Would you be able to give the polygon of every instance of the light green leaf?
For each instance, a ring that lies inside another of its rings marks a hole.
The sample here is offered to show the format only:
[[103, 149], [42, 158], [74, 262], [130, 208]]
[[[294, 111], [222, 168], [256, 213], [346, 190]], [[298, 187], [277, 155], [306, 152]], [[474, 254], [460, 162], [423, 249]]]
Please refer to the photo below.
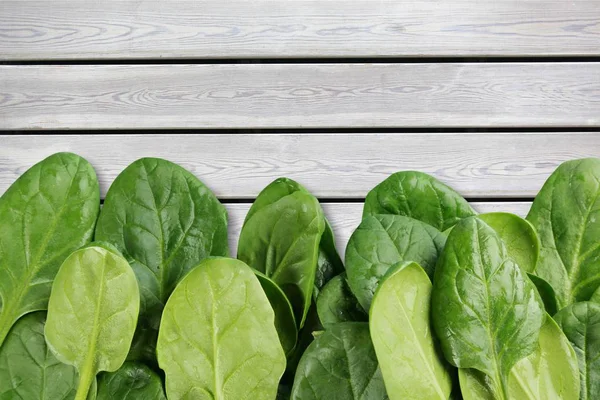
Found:
[[571, 303], [590, 299], [594, 291], [600, 287], [600, 227], [600, 159], [590, 158], [578, 160], [568, 161], [560, 165], [546, 182], [536, 197], [527, 218], [536, 229], [541, 241], [540, 259], [535, 274], [547, 281], [555, 289], [559, 308], [565, 307]]
[[203, 261], [187, 275], [176, 288], [165, 306], [159, 333], [157, 351], [159, 365], [166, 373], [166, 392], [169, 399], [259, 400], [275, 398], [279, 381], [285, 369], [286, 361], [274, 324], [274, 312], [253, 271], [241, 261], [225, 258], [212, 258]]
[[0, 347], [14, 323], [22, 316], [32, 311], [46, 310], [53, 280], [64, 259], [73, 251], [90, 242], [100, 206], [98, 181], [91, 165], [81, 157], [70, 153], [57, 153], [36, 164], [23, 174], [0, 198]]
[[[516, 363], [511, 370], [509, 380], [509, 400], [545, 400], [549, 399], [578, 400], [580, 391], [579, 382], [579, 373], [576, 355], [568, 340], [552, 318], [548, 315], [541, 330], [537, 348], [532, 354]], [[493, 387], [485, 375], [475, 370], [461, 369], [459, 374], [462, 393], [465, 400], [494, 400]]]
[[434, 227], [440, 231], [445, 231], [455, 225], [460, 219], [475, 215], [476, 213], [462, 196], [446, 185], [429, 175], [421, 172], [413, 171], [403, 171], [393, 174], [370, 191], [366, 197], [363, 213], [363, 217], [380, 214], [390, 214], [406, 216], [422, 221]]
[[75, 366], [79, 374], [79, 379], [76, 400], [86, 399], [98, 371], [116, 371], [125, 361], [135, 329], [139, 308], [139, 288], [134, 274], [128, 263], [117, 251], [108, 245], [97, 243], [73, 252], [64, 262], [55, 278], [49, 302], [47, 319], [44, 332], [49, 347], [61, 362]]
[[415, 399], [432, 399], [448, 400], [452, 386], [448, 365], [442, 361], [443, 357], [436, 350], [430, 323], [430, 304], [432, 285], [426, 273], [416, 262], [405, 262], [394, 267], [381, 282], [373, 299], [370, 311], [370, 329], [373, 343], [384, 379], [388, 395], [391, 400]]

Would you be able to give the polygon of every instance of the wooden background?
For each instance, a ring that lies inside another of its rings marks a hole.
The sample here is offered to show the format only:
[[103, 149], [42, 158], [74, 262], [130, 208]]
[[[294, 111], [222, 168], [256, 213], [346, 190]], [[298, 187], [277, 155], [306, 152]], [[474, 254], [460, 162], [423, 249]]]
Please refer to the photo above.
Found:
[[319, 197], [334, 228], [341, 253], [360, 218], [364, 196], [376, 184], [398, 170], [420, 170], [431, 174], [460, 191], [480, 211], [508, 211], [525, 215], [534, 196], [553, 169], [564, 160], [600, 155], [600, 0], [559, 1], [515, 0], [476, 1], [281, 0], [275, 1], [67, 1], [0, 1], [0, 195], [28, 166], [57, 151], [73, 151], [87, 158], [97, 169], [103, 196], [114, 177], [133, 160], [146, 156], [162, 157], [185, 166], [207, 184], [227, 206], [230, 214], [230, 238], [234, 248], [241, 224], [252, 201], [264, 186], [281, 175], [296, 179]]

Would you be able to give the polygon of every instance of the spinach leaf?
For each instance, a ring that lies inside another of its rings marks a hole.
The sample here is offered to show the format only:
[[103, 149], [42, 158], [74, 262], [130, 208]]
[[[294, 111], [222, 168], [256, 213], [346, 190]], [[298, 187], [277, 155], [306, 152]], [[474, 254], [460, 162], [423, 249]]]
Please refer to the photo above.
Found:
[[553, 315], [558, 311], [558, 306], [555, 293], [553, 288], [546, 281], [539, 277], [535, 275], [531, 274], [527, 274], [529, 278], [535, 286], [539, 295], [542, 300], [545, 309], [548, 314]]
[[508, 379], [511, 368], [520, 360], [533, 352], [538, 341], [539, 332], [545, 317], [542, 304], [534, 286], [508, 254], [505, 246], [499, 235], [488, 225], [476, 217], [469, 217], [458, 223], [451, 231], [436, 268], [432, 296], [433, 325], [440, 340], [441, 346], [447, 360], [457, 367], [475, 369], [487, 375], [500, 398], [508, 398]]
[[366, 196], [363, 213], [363, 217], [379, 214], [391, 214], [407, 216], [429, 224], [441, 231], [445, 231], [455, 225], [460, 219], [475, 215], [476, 213], [462, 196], [449, 187], [427, 174], [415, 171], [401, 171], [393, 174], [370, 191]]
[[316, 304], [318, 315], [322, 325], [327, 325], [342, 322], [363, 321], [367, 321], [368, 317], [351, 291], [347, 281], [346, 274], [344, 273], [335, 277], [328, 282], [318, 296]]
[[535, 199], [527, 218], [537, 230], [541, 240], [541, 248], [539, 264], [535, 273], [551, 285], [556, 293], [559, 309], [577, 301], [589, 300], [592, 294], [600, 285], [600, 247], [597, 242], [600, 232], [600, 160], [590, 158], [565, 162], [559, 166], [546, 182]]
[[128, 359], [155, 362], [155, 349], [162, 310], [169, 296], [181, 278], [207, 256], [228, 256], [227, 227], [227, 214], [224, 207], [210, 190], [192, 174], [180, 166], [162, 159], [144, 158], [133, 162], [116, 178], [108, 191], [95, 233], [95, 239], [113, 244], [125, 257], [133, 268], [139, 283], [141, 295], [141, 310], [135, 337]]
[[495, 230], [498, 235], [503, 241], [509, 255], [525, 273], [533, 273], [535, 270], [540, 250], [540, 241], [534, 228], [528, 221], [513, 214], [504, 212], [495, 212], [479, 215], [478, 217]]
[[238, 246], [238, 258], [254, 269], [263, 273], [281, 287], [292, 305], [297, 323], [303, 327], [309, 307], [314, 287], [321, 239], [326, 225], [322, 210], [316, 198], [304, 190], [290, 190], [293, 181], [285, 179], [278, 179], [265, 188], [259, 195], [249, 211], [241, 231]]
[[166, 392], [169, 399], [188, 399], [209, 398], [217, 400], [230, 399], [272, 399], [276, 396], [279, 380], [284, 371], [286, 363], [285, 355], [278, 338], [274, 323], [274, 313], [253, 271], [241, 261], [227, 258], [211, 258], [203, 261], [180, 282], [166, 304], [160, 327], [157, 349], [159, 365], [166, 372]]
[[127, 362], [116, 372], [100, 374], [98, 381], [98, 391], [97, 400], [135, 400], [139, 399], [150, 400], [166, 400], [161, 380], [158, 375], [144, 364], [132, 362]]
[[0, 199], [0, 347], [13, 324], [21, 317], [28, 312], [46, 309], [53, 279], [63, 261], [70, 253], [91, 240], [100, 205], [98, 180], [91, 165], [81, 157], [70, 153], [57, 153], [36, 164], [15, 181]]
[[314, 300], [318, 297], [320, 290], [333, 278], [344, 271], [344, 266], [336, 249], [333, 231], [327, 219], [325, 219], [325, 229], [321, 238], [319, 253], [315, 275], [314, 292], [313, 290]]
[[452, 384], [450, 374], [441, 354], [437, 353], [430, 325], [430, 305], [432, 286], [430, 279], [420, 266], [413, 262], [404, 262], [393, 267], [380, 284], [371, 304], [369, 325], [372, 339], [389, 397], [391, 400], [413, 398], [418, 394], [419, 398], [447, 400], [451, 394]]
[[590, 300], [590, 301], [595, 302], [600, 304], [600, 288], [598, 288], [593, 294]]
[[573, 346], [577, 356], [581, 380], [581, 388], [580, 399], [585, 400], [597, 399], [600, 392], [600, 305], [593, 302], [582, 302], [575, 303], [563, 309], [556, 314], [554, 318]]
[[94, 243], [72, 253], [61, 266], [54, 281], [50, 297], [46, 324], [44, 330], [47, 343], [60, 362], [75, 366], [80, 375], [75, 400], [85, 399], [91, 386], [95, 383], [96, 374], [101, 371], [116, 371], [125, 361], [134, 333], [139, 311], [139, 289], [134, 273], [125, 259], [109, 244]]
[[[537, 400], [553, 399], [572, 400], [580, 399], [579, 374], [576, 355], [568, 340], [552, 318], [548, 315], [540, 332], [538, 345], [533, 353], [517, 362], [511, 370], [509, 380], [509, 400], [522, 400], [526, 399]], [[485, 375], [478, 371], [467, 369], [460, 369], [459, 374], [462, 393], [465, 400], [495, 399], [496, 394]]]
[[40, 399], [74, 399], [77, 386], [77, 373], [74, 367], [59, 362], [47, 347], [43, 333], [46, 316], [46, 312], [35, 312], [22, 317], [12, 328], [4, 344], [0, 349], [0, 399], [4, 400], [15, 399], [25, 399], [29, 400]]
[[282, 346], [287, 357], [294, 350], [298, 337], [298, 331], [292, 307], [289, 301], [280, 287], [263, 274], [257, 271], [254, 271], [274, 311], [275, 317], [275, 326]]
[[367, 323], [353, 322], [347, 322], [329, 326], [327, 330], [318, 336], [303, 354], [297, 369], [291, 396], [291, 400], [359, 400], [369, 400], [386, 399], [387, 397], [381, 373], [369, 334], [369, 327]]
[[446, 236], [430, 225], [414, 219], [398, 215], [377, 215], [364, 218], [349, 240], [346, 251], [346, 268], [349, 285], [364, 310], [369, 310], [372, 298], [381, 278], [386, 274], [390, 267], [402, 261], [413, 261], [423, 266], [428, 275], [432, 276], [437, 259], [445, 244]]

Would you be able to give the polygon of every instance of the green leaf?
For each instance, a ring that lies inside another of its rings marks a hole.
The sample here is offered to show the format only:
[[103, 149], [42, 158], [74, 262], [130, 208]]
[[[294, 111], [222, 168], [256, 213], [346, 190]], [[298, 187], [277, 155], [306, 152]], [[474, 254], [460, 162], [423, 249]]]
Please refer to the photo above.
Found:
[[280, 287], [263, 274], [257, 271], [254, 271], [274, 311], [275, 317], [275, 326], [283, 349], [288, 357], [294, 349], [298, 338], [298, 331], [292, 307], [289, 301]]
[[572, 345], [577, 356], [581, 380], [581, 388], [580, 399], [585, 400], [592, 400], [597, 399], [600, 392], [600, 305], [593, 302], [582, 302], [575, 303], [563, 309], [556, 314], [554, 318]]
[[590, 158], [565, 162], [559, 166], [546, 182], [535, 199], [527, 218], [537, 230], [541, 241], [540, 259], [535, 273], [549, 283], [555, 290], [559, 307], [562, 308], [576, 301], [589, 300], [593, 293], [600, 285], [600, 244], [598, 240], [600, 236], [600, 159]]
[[[567, 338], [551, 317], [548, 314], [540, 332], [538, 345], [533, 353], [517, 362], [511, 370], [509, 380], [509, 400], [542, 400], [549, 399], [578, 400], [580, 391], [579, 382], [579, 373], [576, 355]], [[495, 399], [493, 388], [489, 384], [489, 380], [480, 372], [467, 369], [460, 369], [459, 374], [462, 393], [465, 400]]]
[[276, 396], [278, 384], [286, 365], [285, 355], [278, 338], [274, 323], [274, 312], [253, 271], [241, 261], [225, 258], [212, 258], [203, 261], [187, 275], [176, 288], [166, 304], [160, 328], [157, 350], [159, 364], [166, 374], [166, 392], [169, 400], [180, 399], [272, 399]]
[[326, 225], [322, 210], [316, 198], [304, 190], [296, 190], [284, 195], [289, 190], [290, 180], [278, 179], [265, 188], [259, 195], [250, 209], [241, 231], [238, 246], [238, 258], [254, 269], [263, 273], [277, 284], [284, 292], [292, 305], [299, 327], [303, 326], [309, 308], [314, 287], [321, 239]]
[[325, 229], [321, 238], [319, 253], [315, 275], [315, 281], [313, 294], [315, 299], [317, 298], [321, 289], [332, 279], [336, 276], [344, 272], [344, 266], [338, 253], [335, 246], [335, 241], [332, 228], [326, 218], [325, 221]]
[[380, 284], [373, 299], [370, 311], [370, 330], [373, 343], [384, 379], [388, 395], [391, 400], [412, 399], [434, 399], [447, 400], [451, 394], [452, 384], [448, 367], [436, 350], [430, 324], [430, 305], [432, 286], [428, 276], [418, 264], [413, 262], [406, 262], [393, 267]]
[[449, 187], [427, 174], [415, 171], [403, 171], [393, 174], [370, 191], [366, 197], [363, 213], [363, 217], [379, 214], [392, 214], [410, 217], [429, 224], [441, 231], [445, 231], [455, 225], [459, 220], [476, 214], [466, 200], [459, 194]]
[[0, 400], [23, 399], [31, 400], [55, 399], [72, 400], [75, 396], [77, 385], [77, 372], [74, 367], [59, 362], [47, 347], [43, 333], [46, 316], [46, 312], [35, 312], [22, 317], [13, 327], [0, 350]]
[[92, 166], [82, 158], [72, 153], [57, 153], [36, 164], [15, 181], [0, 199], [0, 347], [11, 328], [20, 317], [32, 311], [46, 310], [53, 280], [62, 262], [73, 251], [90, 242], [100, 207], [98, 180]]
[[600, 304], [600, 288], [595, 291], [590, 300], [590, 301], [595, 302]]
[[76, 400], [85, 399], [99, 371], [116, 371], [125, 361], [135, 329], [139, 310], [139, 289], [134, 273], [125, 259], [109, 245], [94, 243], [86, 247], [76, 251], [67, 258], [56, 275], [49, 302], [47, 319], [44, 332], [49, 347], [61, 362], [75, 366], [79, 374], [79, 379]]
[[433, 323], [446, 359], [459, 368], [471, 368], [487, 374], [500, 398], [507, 398], [508, 375], [511, 369], [517, 362], [534, 351], [545, 315], [541, 301], [532, 282], [526, 277], [518, 265], [509, 257], [505, 246], [499, 235], [488, 225], [476, 217], [470, 217], [458, 223], [451, 232], [438, 262], [433, 283], [432, 306]]
[[141, 311], [133, 344], [128, 359], [156, 363], [155, 349], [162, 309], [172, 291], [184, 275], [207, 256], [228, 256], [227, 229], [227, 214], [224, 207], [204, 184], [184, 168], [165, 160], [152, 158], [143, 158], [132, 163], [116, 178], [108, 191], [95, 233], [95, 239], [111, 243], [123, 254], [133, 268], [139, 283], [141, 295]]
[[319, 318], [323, 325], [333, 324], [341, 322], [364, 321], [368, 321], [368, 316], [361, 307], [356, 298], [352, 293], [347, 282], [346, 274], [344, 273], [333, 278], [324, 286], [317, 299], [316, 305]]
[[553, 315], [558, 311], [558, 307], [555, 293], [553, 288], [546, 281], [541, 278], [537, 276], [532, 274], [528, 274], [529, 279], [532, 281], [536, 288], [539, 295], [543, 302], [545, 310], [548, 314]]
[[143, 364], [134, 362], [126, 362], [120, 369], [115, 372], [109, 373], [102, 373], [98, 380], [98, 391], [97, 400], [135, 400], [139, 399], [150, 400], [166, 400], [161, 379], [155, 372]]
[[510, 213], [499, 212], [478, 215], [478, 217], [497, 232], [504, 243], [509, 255], [521, 268], [525, 273], [534, 273], [539, 255], [540, 249], [540, 241], [534, 227], [526, 220]]
[[380, 280], [394, 264], [404, 261], [413, 261], [421, 265], [428, 275], [432, 276], [439, 255], [444, 247], [446, 236], [432, 226], [414, 219], [398, 215], [378, 215], [365, 217], [349, 240], [346, 251], [346, 267], [349, 285], [364, 310], [369, 310], [372, 298]]
[[306, 350], [298, 366], [293, 386], [291, 400], [371, 400], [386, 399], [387, 397], [381, 373], [369, 334], [369, 327], [367, 323], [353, 322], [347, 322], [329, 326], [326, 331], [317, 337]]

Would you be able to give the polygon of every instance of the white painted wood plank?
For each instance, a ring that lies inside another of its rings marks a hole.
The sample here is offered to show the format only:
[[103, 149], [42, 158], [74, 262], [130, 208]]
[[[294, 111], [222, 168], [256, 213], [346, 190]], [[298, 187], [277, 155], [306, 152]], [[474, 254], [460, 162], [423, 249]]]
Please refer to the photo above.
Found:
[[134, 1], [88, 1], [6, 0], [0, 2], [0, 60], [68, 59], [201, 58], [321, 57], [469, 56], [536, 55], [600, 55], [600, 8], [596, 0], [553, 0], [539, 1], [505, 0], [484, 1], [470, 0], [439, 1], [357, 0], [272, 0]]
[[241, 198], [252, 199], [276, 177], [286, 176], [300, 182], [319, 198], [364, 198], [368, 191], [392, 173], [402, 170], [419, 170], [430, 174], [453, 187], [465, 196], [473, 198], [534, 197], [557, 165], [566, 160], [600, 155], [600, 133], [426, 133], [332, 134], [164, 134], [108, 135], [0, 135], [0, 194], [31, 165], [55, 152], [68, 151], [82, 155], [93, 164], [99, 177], [103, 196], [113, 180], [127, 165], [141, 157], [160, 157], [176, 162], [194, 173], [222, 199]]
[[68, 65], [0, 66], [0, 129], [238, 128], [437, 127], [552, 127], [600, 126], [600, 62], [585, 63], [364, 64], [172, 65]]
[[[335, 236], [337, 249], [341, 256], [344, 257], [346, 245], [351, 235], [361, 221], [363, 203], [324, 203], [322, 205], [325, 213], [332, 226]], [[236, 255], [237, 244], [242, 225], [251, 204], [226, 204], [229, 217], [229, 239], [232, 255]], [[513, 213], [523, 217], [527, 214], [531, 205], [531, 202], [473, 202], [472, 205], [478, 212], [483, 213], [500, 211]]]

